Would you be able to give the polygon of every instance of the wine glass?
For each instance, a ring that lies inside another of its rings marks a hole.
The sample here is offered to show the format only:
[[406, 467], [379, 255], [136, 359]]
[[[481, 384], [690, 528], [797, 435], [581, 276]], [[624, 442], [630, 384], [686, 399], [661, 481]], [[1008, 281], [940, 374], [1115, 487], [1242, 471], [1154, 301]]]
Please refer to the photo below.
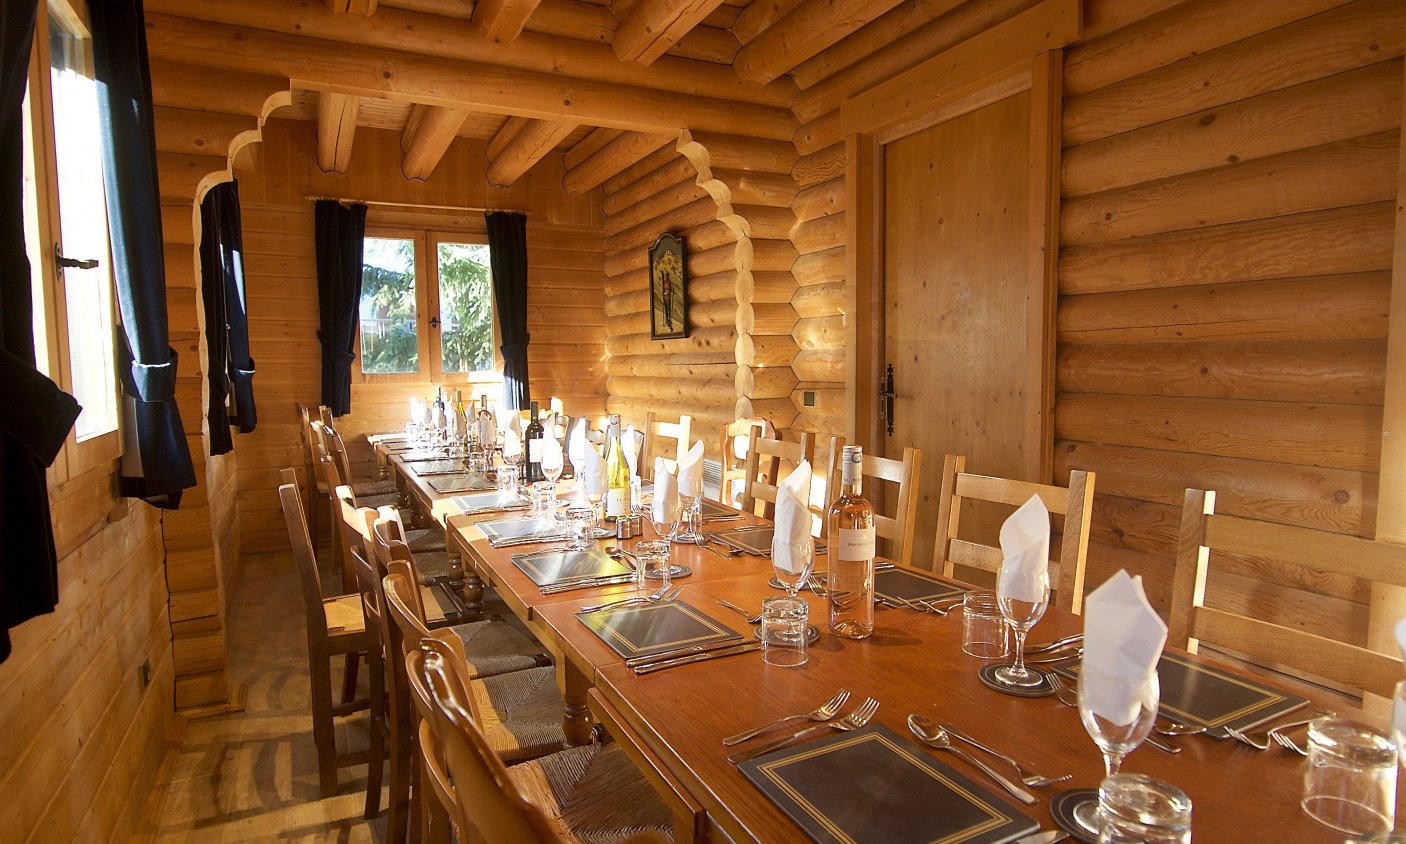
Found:
[[541, 468], [545, 479], [552, 484], [553, 492], [547, 515], [552, 518], [556, 519], [557, 507], [555, 488], [564, 470], [563, 450], [559, 447], [543, 447], [542, 452]]
[[[815, 559], [813, 538], [807, 535], [801, 544], [789, 548], [790, 554], [777, 554], [778, 550], [787, 544], [781, 539], [773, 538], [771, 558], [775, 575], [792, 600], [797, 598], [800, 587], [809, 582]], [[781, 558], [789, 556], [789, 564]]]
[[1021, 594], [1015, 595], [1006, 594], [1004, 582], [998, 583], [997, 598], [1000, 611], [1014, 632], [1016, 648], [1016, 657], [1013, 664], [999, 666], [991, 673], [996, 682], [1011, 688], [1024, 689], [1039, 687], [1048, 681], [1040, 671], [1026, 666], [1024, 656], [1025, 640], [1029, 631], [1042, 617], [1049, 603], [1050, 591], [1048, 572], [1044, 571], [1035, 577], [1021, 579], [1018, 583]]
[[657, 510], [653, 503], [649, 505], [642, 505], [641, 509], [645, 511], [655, 531], [657, 537], [662, 540], [673, 540], [678, 530], [682, 513], [682, 502], [677, 496], [673, 496], [671, 500], [666, 502]]
[[[1145, 739], [1151, 730], [1158, 711], [1160, 694], [1158, 677], [1155, 671], [1146, 676], [1131, 680], [1102, 674], [1083, 665], [1080, 675], [1078, 698], [1080, 716], [1087, 732], [1101, 751], [1105, 767], [1105, 778], [1117, 775], [1125, 757]], [[1090, 800], [1075, 806], [1074, 813], [1076, 820], [1088, 829], [1098, 830], [1097, 800]], [[1102, 692], [1106, 697], [1129, 702], [1127, 712], [1107, 713], [1095, 710], [1097, 693]]]

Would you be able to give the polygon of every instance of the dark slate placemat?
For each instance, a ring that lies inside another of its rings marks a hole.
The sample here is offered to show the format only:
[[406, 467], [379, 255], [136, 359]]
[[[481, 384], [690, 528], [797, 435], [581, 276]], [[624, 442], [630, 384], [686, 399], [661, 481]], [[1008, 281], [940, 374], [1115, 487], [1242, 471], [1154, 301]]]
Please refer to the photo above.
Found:
[[512, 556], [512, 562], [538, 586], [545, 586], [579, 578], [612, 576], [628, 574], [631, 570], [626, 565], [613, 559], [597, 548], [583, 551], [557, 551]]
[[481, 475], [457, 475], [443, 478], [432, 478], [428, 480], [429, 485], [437, 492], [444, 494], [459, 492], [492, 490], [497, 488], [495, 482]]
[[968, 591], [968, 587], [948, 582], [929, 574], [902, 569], [883, 569], [875, 572], [875, 592], [878, 597], [906, 600], [933, 600], [959, 596]]
[[741, 635], [692, 606], [682, 602], [659, 602], [626, 606], [589, 613], [580, 613], [576, 617], [622, 657], [629, 659], [691, 646], [704, 646], [730, 640], [742, 640]]
[[855, 844], [1000, 844], [1037, 831], [1038, 824], [917, 746], [883, 726], [876, 725], [780, 751], [741, 764], [738, 769], [816, 842], [851, 842]]

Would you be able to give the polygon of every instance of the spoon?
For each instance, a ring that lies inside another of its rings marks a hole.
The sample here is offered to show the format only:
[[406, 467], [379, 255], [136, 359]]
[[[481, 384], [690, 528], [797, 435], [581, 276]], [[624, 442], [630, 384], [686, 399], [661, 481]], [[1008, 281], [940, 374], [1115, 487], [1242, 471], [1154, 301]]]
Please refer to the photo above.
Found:
[[909, 716], [907, 722], [910, 732], [924, 744], [935, 749], [953, 752], [988, 775], [1013, 796], [1029, 806], [1038, 802], [1036, 797], [965, 751], [952, 745], [948, 732], [936, 723], [919, 714], [914, 713]]

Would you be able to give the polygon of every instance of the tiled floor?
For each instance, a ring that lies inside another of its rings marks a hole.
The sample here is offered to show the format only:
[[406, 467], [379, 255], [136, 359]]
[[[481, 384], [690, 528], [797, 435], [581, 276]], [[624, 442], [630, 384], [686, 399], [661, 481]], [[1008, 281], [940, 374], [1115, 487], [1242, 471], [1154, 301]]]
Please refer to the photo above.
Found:
[[[384, 840], [385, 816], [368, 822], [363, 819], [366, 766], [341, 768], [339, 793], [325, 800], [319, 800], [315, 752], [312, 741], [304, 612], [290, 554], [250, 555], [230, 605], [228, 650], [232, 682], [249, 685], [246, 711], [191, 721], [186, 732], [172, 782], [156, 830], [158, 841], [202, 842], [305, 841], [367, 842]], [[366, 744], [365, 713], [338, 722], [338, 747], [362, 749]], [[341, 658], [334, 665], [333, 689], [340, 690]]]

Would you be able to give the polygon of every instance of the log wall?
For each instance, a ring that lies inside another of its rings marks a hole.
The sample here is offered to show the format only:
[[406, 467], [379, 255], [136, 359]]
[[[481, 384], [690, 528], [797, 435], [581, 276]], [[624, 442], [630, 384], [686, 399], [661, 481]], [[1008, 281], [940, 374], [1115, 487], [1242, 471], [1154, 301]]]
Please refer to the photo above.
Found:
[[[1156, 3], [1135, 19], [1116, 18], [1115, 3], [1091, 2], [1085, 39], [1066, 53], [1061, 193], [1055, 475], [1081, 468], [1098, 472], [1089, 582], [1098, 583], [1119, 566], [1144, 573], [1155, 601], [1166, 601], [1183, 489], [1193, 486], [1218, 490], [1219, 511], [1371, 537], [1375, 529], [1394, 209], [1401, 148], [1402, 50], [1406, 43], [1406, 6], [1374, 0], [1270, 4]], [[1213, 570], [1208, 594], [1239, 611], [1357, 644], [1365, 640], [1367, 587], [1349, 579], [1323, 577], [1308, 583], [1259, 560], [1244, 559]]]
[[[276, 493], [280, 469], [302, 464], [294, 406], [300, 402], [316, 406], [320, 399], [320, 351], [316, 335], [318, 323], [312, 195], [445, 206], [514, 208], [528, 212], [529, 270], [529, 367], [533, 397], [562, 396], [568, 414], [597, 417], [605, 411], [604, 328], [605, 319], [599, 195], [569, 195], [562, 187], [561, 155], [548, 156], [509, 190], [486, 188], [484, 141], [456, 139], [429, 180], [413, 183], [400, 176], [400, 133], [359, 128], [346, 174], [321, 173], [317, 165], [313, 125], [273, 119], [264, 127], [263, 142], [251, 148], [252, 167], [239, 171], [244, 230], [252, 348], [257, 361], [256, 392], [261, 413], [257, 430], [238, 438], [238, 504], [244, 552], [286, 550], [287, 538]], [[371, 472], [371, 456], [360, 434], [403, 427], [409, 398], [434, 392], [427, 381], [352, 384], [352, 413], [338, 422], [362, 476]], [[478, 212], [445, 212], [371, 205], [367, 225], [484, 235], [483, 215]], [[502, 397], [500, 384], [465, 387], [466, 398], [486, 391], [494, 402]]]

